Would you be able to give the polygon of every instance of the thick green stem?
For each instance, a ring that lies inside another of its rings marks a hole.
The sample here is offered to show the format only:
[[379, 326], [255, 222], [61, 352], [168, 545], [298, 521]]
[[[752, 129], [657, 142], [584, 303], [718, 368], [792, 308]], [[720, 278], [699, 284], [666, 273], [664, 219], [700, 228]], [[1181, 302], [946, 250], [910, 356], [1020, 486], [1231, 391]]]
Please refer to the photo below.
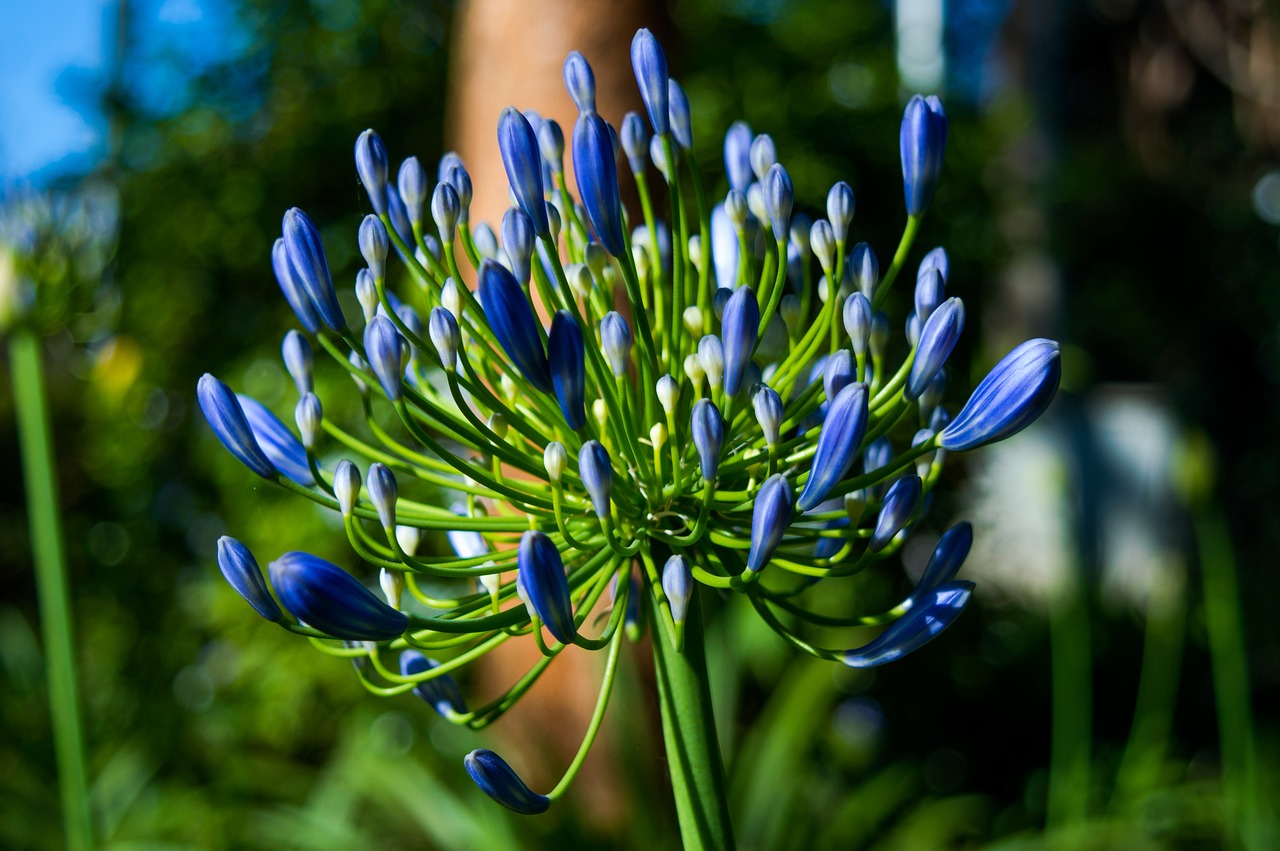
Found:
[[75, 851], [92, 848], [92, 834], [79, 711], [72, 629], [50, 427], [44, 388], [41, 358], [41, 340], [31, 328], [14, 328], [9, 343], [21, 457], [23, 466], [42, 634], [46, 660], [50, 709], [67, 847]]
[[1047, 826], [1052, 831], [1078, 826], [1088, 817], [1091, 738], [1092, 690], [1092, 659], [1087, 597], [1079, 579], [1073, 575], [1064, 578], [1063, 586], [1050, 594], [1049, 619], [1052, 683], [1052, 742], [1048, 796]]
[[[734, 844], [728, 809], [723, 767], [711, 704], [703, 632], [703, 619], [696, 590], [684, 626], [683, 652], [677, 652], [664, 630], [654, 629], [651, 633], [666, 752], [684, 849], [732, 849]], [[651, 603], [651, 623], [658, 623], [660, 611]]]

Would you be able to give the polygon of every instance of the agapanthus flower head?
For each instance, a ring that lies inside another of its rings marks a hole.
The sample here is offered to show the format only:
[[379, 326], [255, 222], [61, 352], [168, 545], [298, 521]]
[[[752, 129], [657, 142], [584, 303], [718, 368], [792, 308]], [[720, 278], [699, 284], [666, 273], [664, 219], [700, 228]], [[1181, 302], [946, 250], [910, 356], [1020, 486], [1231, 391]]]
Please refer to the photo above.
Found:
[[[450, 722], [478, 729], [498, 719], [569, 644], [610, 653], [584, 754], [607, 704], [621, 641], [648, 631], [657, 664], [702, 652], [702, 596], [743, 594], [772, 629], [800, 652], [858, 667], [884, 664], [915, 649], [953, 622], [973, 588], [955, 578], [973, 537], [966, 523], [946, 531], [912, 594], [885, 611], [830, 612], [828, 589], [848, 576], [895, 562], [907, 536], [932, 522], [926, 511], [949, 453], [1008, 437], [1044, 411], [1061, 376], [1057, 343], [1033, 339], [1000, 361], [952, 421], [945, 404], [966, 371], [949, 365], [964, 319], [960, 300], [946, 298], [949, 260], [940, 248], [918, 257], [913, 241], [939, 178], [947, 124], [937, 99], [912, 99], [899, 138], [909, 219], [900, 244], [880, 246], [886, 269], [855, 230], [853, 190], [838, 180], [824, 199], [798, 199], [771, 137], [737, 121], [724, 134], [727, 195], [709, 208], [694, 142], [689, 104], [652, 33], [640, 31], [632, 45], [633, 67], [654, 133], [635, 112], [624, 117], [620, 135], [596, 112], [594, 76], [580, 53], [565, 60], [564, 82], [580, 111], [568, 144], [555, 122], [509, 107], [497, 120], [499, 147], [514, 202], [497, 228], [469, 222], [472, 178], [454, 152], [441, 157], [432, 189], [421, 162], [408, 156], [390, 184], [382, 142], [370, 131], [357, 142], [357, 169], [374, 206], [356, 233], [363, 265], [334, 271], [354, 282], [365, 325], [352, 331], [341, 313], [318, 229], [300, 210], [289, 210], [270, 259], [281, 289], [304, 331], [289, 333], [280, 353], [299, 395], [272, 409], [206, 375], [197, 386], [198, 401], [217, 438], [251, 471], [341, 514], [341, 531], [369, 568], [346, 570], [310, 554], [285, 553], [268, 570], [279, 606], [248, 551], [224, 538], [218, 561], [229, 581], [261, 614], [353, 660], [362, 684], [379, 694], [414, 692]], [[468, 709], [456, 668], [506, 641], [528, 641], [546, 657], [502, 695]], [[499, 756], [479, 749], [465, 767], [487, 795], [521, 813], [540, 813], [566, 788], [581, 759], [547, 797], [531, 791]], [[813, 642], [841, 623], [887, 623], [881, 636], [857, 649], [826, 649]], [[617, 161], [623, 152], [643, 204], [625, 211]], [[914, 291], [886, 292], [917, 261]], [[564, 184], [564, 154], [571, 154], [577, 193]], [[682, 738], [685, 745], [717, 741], [701, 728]], [[355, 578], [377, 573], [381, 597]], [[649, 181], [650, 158], [667, 182]], [[365, 423], [339, 423], [352, 409]]]

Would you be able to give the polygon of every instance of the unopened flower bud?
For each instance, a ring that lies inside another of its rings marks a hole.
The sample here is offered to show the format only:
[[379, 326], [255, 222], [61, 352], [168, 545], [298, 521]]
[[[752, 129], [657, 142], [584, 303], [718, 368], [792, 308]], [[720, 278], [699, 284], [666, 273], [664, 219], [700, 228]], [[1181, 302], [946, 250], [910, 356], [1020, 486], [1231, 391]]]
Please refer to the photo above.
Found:
[[751, 528], [751, 542], [747, 560], [747, 570], [755, 572], [762, 570], [769, 562], [790, 523], [792, 514], [792, 490], [785, 476], [780, 473], [767, 478], [755, 496]]
[[845, 651], [843, 660], [846, 665], [856, 668], [874, 667], [894, 661], [926, 644], [954, 622], [968, 603], [974, 586], [972, 582], [952, 581], [938, 586], [914, 600], [911, 609], [902, 617], [893, 623], [879, 636], [864, 646]]
[[683, 556], [673, 554], [664, 565], [661, 579], [663, 591], [667, 597], [673, 621], [678, 626], [685, 622], [693, 588], [693, 579], [689, 565]]
[[417, 157], [410, 156], [403, 161], [399, 170], [397, 182], [400, 196], [405, 205], [408, 218], [412, 224], [419, 225], [422, 221], [423, 210], [426, 199], [427, 187], [427, 176]]
[[756, 419], [762, 430], [766, 445], [772, 448], [778, 445], [780, 438], [780, 430], [785, 415], [784, 408], [781, 398], [777, 392], [766, 385], [760, 384], [755, 387], [751, 396], [751, 400]]
[[693, 140], [689, 102], [687, 96], [675, 79], [669, 79], [668, 86], [669, 113], [671, 132], [679, 146], [686, 151], [692, 150]]
[[920, 216], [930, 203], [941, 171], [947, 133], [947, 117], [937, 96], [923, 97], [915, 94], [905, 108], [900, 134], [900, 148], [906, 205], [908, 216]]
[[886, 495], [874, 530], [868, 544], [868, 549], [874, 553], [884, 549], [902, 529], [914, 514], [919, 504], [922, 490], [921, 478], [915, 475], [906, 475], [894, 482]]
[[359, 248], [373, 277], [377, 279], [385, 277], [387, 255], [389, 251], [389, 238], [385, 227], [380, 219], [373, 215], [368, 215], [362, 220], [358, 233], [358, 240]]
[[337, 300], [327, 259], [318, 230], [304, 212], [297, 208], [291, 208], [284, 216], [282, 226], [284, 245], [293, 278], [321, 319], [332, 329], [340, 332], [346, 329], [346, 323]]
[[592, 440], [583, 444], [579, 456], [579, 472], [583, 486], [590, 498], [598, 517], [605, 518], [609, 516], [613, 471], [608, 453], [598, 441]]
[[461, 320], [463, 307], [460, 293], [456, 281], [451, 277], [446, 279], [441, 291], [441, 300], [442, 306], [452, 314], [456, 322]]
[[282, 358], [287, 371], [295, 383], [299, 395], [303, 395], [313, 390], [313, 357], [310, 345], [304, 336], [296, 330], [291, 330], [285, 335], [282, 347]]
[[299, 430], [303, 446], [307, 449], [314, 451], [323, 418], [323, 412], [321, 402], [315, 394], [308, 392], [300, 399], [295, 408], [295, 420]]
[[585, 351], [583, 334], [577, 322], [568, 311], [558, 310], [553, 318], [547, 345], [549, 368], [555, 394], [565, 420], [571, 430], [578, 431], [586, 425], [585, 404]]
[[431, 206], [432, 219], [435, 223], [441, 240], [447, 245], [453, 244], [460, 216], [460, 203], [456, 190], [448, 183], [437, 183], [432, 195]]
[[387, 200], [388, 156], [382, 141], [376, 132], [367, 128], [358, 138], [355, 147], [355, 158], [358, 175], [367, 192], [372, 207], [379, 216], [387, 213]]
[[889, 338], [889, 324], [887, 315], [882, 311], [878, 311], [873, 315], [870, 333], [868, 339], [869, 349], [874, 359], [882, 359], [886, 352]]
[[868, 418], [868, 389], [864, 383], [853, 383], [842, 389], [832, 400], [819, 436], [809, 475], [798, 502], [801, 511], [809, 511], [825, 499], [828, 493], [846, 474], [852, 465], [866, 430]]
[[538, 323], [526, 293], [512, 274], [499, 264], [487, 260], [482, 262], [479, 272], [479, 295], [485, 318], [503, 350], [531, 386], [545, 394], [553, 391], [549, 366]]
[[643, 173], [648, 152], [648, 135], [642, 119], [637, 112], [628, 112], [623, 119], [620, 130], [620, 141], [633, 174], [638, 175]]
[[357, 273], [355, 287], [355, 292], [367, 325], [378, 312], [380, 303], [373, 274], [369, 269], [361, 268]]
[[817, 220], [810, 229], [810, 242], [811, 248], [823, 271], [832, 274], [835, 266], [837, 248], [833, 226], [827, 220]]
[[270, 564], [269, 571], [271, 582], [284, 606], [303, 623], [335, 638], [362, 641], [381, 641], [399, 637], [409, 625], [406, 616], [387, 605], [347, 572], [329, 562], [304, 552], [288, 552]]
[[760, 134], [752, 141], [749, 152], [749, 157], [752, 170], [758, 182], [763, 183], [772, 166], [778, 163], [776, 146], [770, 134]]
[[272, 622], [285, 622], [285, 616], [272, 597], [258, 564], [249, 549], [239, 541], [228, 536], [222, 536], [217, 543], [217, 560], [223, 576], [236, 592], [262, 617]]
[[696, 305], [692, 305], [682, 310], [682, 321], [687, 332], [692, 336], [701, 334], [703, 325], [703, 314], [701, 309]]
[[946, 361], [957, 342], [963, 329], [965, 316], [961, 299], [953, 297], [945, 302], [930, 316], [921, 331], [915, 357], [904, 391], [904, 397], [913, 400], [920, 396]]
[[744, 227], [750, 214], [750, 209], [745, 192], [732, 188], [727, 195], [724, 204], [724, 208], [729, 220], [735, 229], [740, 230]]
[[683, 364], [683, 368], [686, 375], [692, 383], [694, 393], [697, 394], [706, 375], [701, 363], [699, 356], [691, 353], [685, 357]]
[[532, 792], [507, 763], [493, 751], [485, 749], [476, 749], [464, 757], [464, 767], [478, 787], [493, 800], [507, 808], [521, 814], [531, 815], [545, 812], [550, 805], [550, 799], [545, 796]]
[[720, 412], [713, 403], [706, 399], [700, 399], [693, 405], [691, 417], [691, 432], [694, 444], [699, 456], [703, 479], [708, 482], [714, 482], [718, 471], [724, 434], [724, 424]]
[[708, 380], [709, 386], [712, 390], [717, 390], [722, 388], [725, 360], [723, 347], [720, 339], [713, 335], [708, 335], [701, 338], [698, 347], [698, 360]]
[[563, 67], [563, 76], [566, 89], [580, 112], [594, 112], [596, 108], [596, 85], [593, 71], [585, 58], [580, 52], [575, 50], [570, 52], [566, 58]]
[[941, 272], [933, 266], [922, 267], [918, 275], [914, 296], [916, 314], [922, 322], [926, 322], [933, 312], [942, 302], [945, 297], [945, 286]]
[[629, 367], [632, 339], [629, 327], [625, 319], [615, 311], [611, 311], [603, 317], [600, 325], [601, 347], [614, 375], [619, 376], [626, 375]]
[[668, 157], [666, 148], [663, 144], [662, 137], [656, 135], [650, 138], [649, 147], [650, 156], [655, 166], [668, 183], [675, 181], [676, 169], [676, 162], [674, 158], [677, 156], [675, 149], [671, 150], [671, 157]]
[[678, 400], [679, 390], [677, 382], [669, 375], [663, 375], [656, 383], [656, 395], [666, 414], [673, 414]]
[[399, 334], [390, 320], [384, 316], [374, 316], [366, 327], [364, 335], [364, 344], [369, 364], [389, 399], [397, 401], [402, 397], [402, 352]]
[[666, 424], [659, 422], [653, 425], [650, 429], [649, 435], [651, 445], [656, 449], [660, 449], [665, 446], [669, 436]]
[[669, 128], [668, 77], [667, 63], [664, 51], [652, 33], [647, 29], [640, 29], [634, 36], [631, 47], [632, 66], [654, 133], [659, 135], [667, 133]]
[[855, 200], [853, 191], [847, 182], [841, 181], [833, 185], [827, 196], [827, 214], [838, 243], [844, 243], [847, 237], [849, 227], [854, 216], [855, 206]]
[[1057, 390], [1061, 375], [1059, 346], [1056, 342], [1045, 339], [1033, 339], [1022, 344], [1005, 356], [979, 384], [963, 408], [939, 436], [939, 445], [947, 450], [964, 451], [1009, 437], [1031, 424], [1048, 406]]
[[395, 526], [395, 512], [398, 495], [398, 488], [396, 479], [390, 468], [379, 462], [370, 465], [366, 479], [366, 487], [370, 501], [373, 505], [384, 528], [389, 528]]
[[557, 441], [552, 441], [547, 444], [544, 450], [544, 466], [552, 483], [557, 483], [561, 481], [567, 464], [567, 452], [563, 444]]
[[[401, 601], [405, 585], [405, 579], [402, 571], [382, 568], [379, 575], [379, 583], [387, 603], [391, 608], [399, 611], [401, 607]], [[406, 546], [401, 541], [401, 548], [410, 555], [414, 555], [414, 550]], [[400, 530], [414, 527], [397, 527], [397, 538], [400, 538]], [[417, 543], [416, 538], [414, 542], [415, 550]], [[413, 529], [415, 533], [419, 530]]]
[[760, 322], [760, 313], [755, 293], [751, 287], [742, 287], [733, 292], [724, 307], [721, 334], [724, 359], [724, 388], [727, 396], [736, 396], [743, 384], [746, 368], [754, 352], [758, 338], [758, 329]]

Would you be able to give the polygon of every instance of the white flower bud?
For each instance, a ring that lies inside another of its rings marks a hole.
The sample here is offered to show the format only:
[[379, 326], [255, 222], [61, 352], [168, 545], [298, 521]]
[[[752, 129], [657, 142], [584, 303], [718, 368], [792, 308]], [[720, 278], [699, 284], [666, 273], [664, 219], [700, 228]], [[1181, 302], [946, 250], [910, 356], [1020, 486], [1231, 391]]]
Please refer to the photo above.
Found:
[[691, 335], [697, 335], [702, 333], [703, 323], [703, 314], [701, 309], [696, 304], [685, 308], [682, 314], [682, 320], [687, 331]]
[[422, 539], [422, 530], [416, 527], [403, 525], [397, 525], [395, 532], [397, 541], [404, 552], [411, 556], [416, 555]]
[[674, 412], [679, 393], [678, 383], [669, 375], [664, 375], [656, 382], [656, 395], [666, 414], [670, 414]]
[[567, 450], [559, 441], [552, 441], [545, 446], [544, 453], [544, 466], [552, 483], [560, 482], [567, 464]]
[[[380, 585], [388, 605], [395, 610], [400, 610], [403, 591], [405, 587], [405, 579], [402, 571], [395, 571], [384, 568], [380, 572], [379, 579]], [[398, 527], [397, 535], [400, 529], [406, 527]], [[406, 547], [406, 552], [410, 551]]]
[[688, 354], [684, 360], [683, 367], [686, 375], [692, 383], [695, 394], [698, 392], [705, 377], [705, 372], [702, 367], [700, 360], [697, 354]]
[[441, 296], [441, 301], [444, 308], [454, 315], [455, 320], [460, 322], [462, 318], [462, 301], [457, 282], [451, 277], [446, 279], [442, 287]]
[[343, 459], [337, 466], [334, 472], [333, 488], [343, 517], [350, 517], [354, 511], [362, 485], [360, 472], [357, 466], [349, 460]]

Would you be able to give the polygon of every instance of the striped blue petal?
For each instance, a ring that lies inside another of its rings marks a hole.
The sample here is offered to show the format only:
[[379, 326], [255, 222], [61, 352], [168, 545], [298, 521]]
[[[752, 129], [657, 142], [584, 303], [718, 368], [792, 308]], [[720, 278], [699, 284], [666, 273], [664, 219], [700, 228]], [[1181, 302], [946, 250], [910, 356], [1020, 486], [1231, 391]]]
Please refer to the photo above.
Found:
[[478, 294], [488, 324], [505, 352], [530, 385], [543, 393], [551, 393], [553, 389], [550, 377], [549, 367], [535, 315], [525, 292], [510, 271], [494, 261], [486, 260], [480, 265]]
[[572, 149], [575, 174], [580, 199], [598, 241], [616, 258], [622, 258], [626, 250], [625, 246], [616, 161], [614, 154], [611, 127], [596, 113], [582, 113], [575, 124]]
[[916, 352], [904, 392], [904, 397], [913, 401], [922, 394], [945, 363], [959, 339], [964, 327], [965, 313], [962, 301], [954, 296], [935, 309], [921, 328]]
[[541, 171], [541, 159], [536, 135], [525, 116], [514, 107], [508, 107], [501, 113], [497, 131], [500, 153], [512, 192], [520, 208], [529, 218], [535, 233], [540, 237], [549, 238], [550, 232], [546, 209]]
[[201, 410], [215, 435], [228, 451], [252, 471], [265, 478], [273, 478], [278, 471], [258, 442], [237, 397], [228, 386], [206, 372], [197, 384], [197, 399]]
[[238, 394], [237, 399], [257, 443], [277, 470], [294, 482], [310, 488], [314, 483], [304, 446], [298, 438], [274, 413], [251, 397], [243, 394]]
[[241, 542], [228, 536], [222, 536], [217, 543], [217, 560], [222, 574], [228, 583], [258, 614], [269, 621], [283, 622], [284, 615], [272, 597], [258, 564], [249, 549]]
[[388, 640], [400, 636], [408, 626], [408, 617], [389, 606], [348, 573], [328, 561], [304, 552], [288, 552], [269, 565], [270, 581], [284, 606], [303, 623], [335, 638], [373, 641]]
[[551, 539], [541, 531], [529, 530], [522, 535], [517, 554], [517, 569], [522, 586], [530, 604], [550, 633], [559, 642], [569, 644], [576, 636], [576, 628], [568, 584], [561, 556]]
[[801, 511], [807, 511], [823, 501], [832, 488], [846, 475], [853, 463], [865, 433], [868, 417], [868, 394], [866, 384], [854, 383], [841, 390], [832, 401], [818, 438], [810, 474], [798, 502]]
[[856, 668], [876, 667], [896, 660], [926, 644], [953, 623], [967, 605], [974, 587], [973, 582], [953, 581], [937, 587], [905, 615], [893, 623], [878, 637], [864, 646], [845, 651], [842, 659], [846, 665]]
[[1060, 349], [1057, 342], [1041, 338], [1025, 342], [1006, 355], [979, 384], [966, 404], [939, 436], [939, 444], [948, 450], [963, 451], [1004, 439], [1027, 427], [1046, 409], [1056, 393], [1061, 377]]
[[577, 321], [566, 310], [559, 310], [553, 318], [548, 341], [548, 356], [551, 378], [559, 406], [570, 429], [577, 431], [586, 425], [585, 404], [585, 356], [584, 339]]
[[769, 562], [790, 523], [792, 515], [792, 489], [785, 476], [780, 473], [767, 478], [757, 493], [754, 502], [751, 527], [751, 539], [747, 562], [747, 569], [754, 572], [762, 570]]
[[464, 757], [464, 766], [472, 779], [483, 792], [496, 802], [517, 813], [530, 815], [544, 813], [550, 805], [550, 799], [530, 790], [514, 771], [498, 754], [486, 749], [476, 749]]
[[[442, 674], [418, 683], [413, 689], [413, 693], [435, 709], [440, 715], [447, 718], [452, 714], [463, 714], [468, 711], [466, 702], [455, 680], [449, 674]], [[438, 667], [440, 663], [416, 650], [402, 650], [399, 659], [400, 675], [407, 677], [423, 674]]]
[[297, 208], [293, 208], [286, 212], [282, 223], [283, 237], [289, 262], [299, 286], [307, 296], [321, 320], [334, 331], [343, 331], [347, 326], [338, 302], [325, 252], [317, 229], [304, 212]]
[[724, 355], [724, 391], [729, 396], [736, 396], [742, 388], [747, 366], [750, 361], [757, 342], [760, 319], [760, 312], [754, 289], [744, 286], [734, 291], [725, 305], [722, 321], [721, 339]]

